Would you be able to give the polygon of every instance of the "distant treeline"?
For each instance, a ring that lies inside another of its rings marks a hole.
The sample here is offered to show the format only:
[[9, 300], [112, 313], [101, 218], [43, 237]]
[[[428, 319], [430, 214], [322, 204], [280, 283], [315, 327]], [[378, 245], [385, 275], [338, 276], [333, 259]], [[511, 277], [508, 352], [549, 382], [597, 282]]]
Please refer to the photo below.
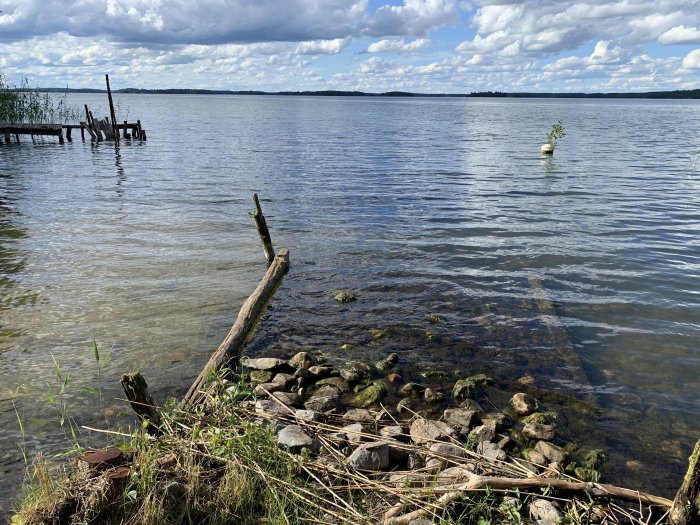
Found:
[[[321, 91], [290, 91], [272, 92], [248, 90], [233, 91], [229, 90], [185, 89], [148, 89], [127, 88], [112, 91], [114, 93], [137, 94], [195, 94], [218, 95], [316, 96], [324, 96], [381, 97], [476, 97], [521, 98], [591, 98], [678, 99], [700, 99], [700, 89], [667, 91], [616, 93], [540, 93], [522, 92], [512, 93], [496, 91], [476, 92], [461, 94], [457, 93], [435, 94], [394, 91], [379, 93], [369, 93], [358, 91], [325, 90]], [[41, 88], [39, 91], [69, 93], [105, 93], [105, 90], [91, 89]]]

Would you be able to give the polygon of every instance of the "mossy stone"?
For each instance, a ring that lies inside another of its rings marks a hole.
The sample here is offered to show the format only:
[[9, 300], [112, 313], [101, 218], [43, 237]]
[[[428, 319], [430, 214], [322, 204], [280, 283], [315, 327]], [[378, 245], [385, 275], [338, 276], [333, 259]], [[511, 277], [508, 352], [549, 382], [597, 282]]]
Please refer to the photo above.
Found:
[[348, 405], [355, 408], [366, 408], [379, 403], [388, 392], [388, 389], [386, 385], [383, 381], [376, 381], [356, 394], [348, 401]]
[[419, 373], [420, 376], [425, 379], [444, 381], [449, 380], [449, 375], [447, 372], [436, 370], [426, 370]]
[[453, 396], [454, 400], [459, 402], [473, 397], [476, 393], [476, 387], [473, 382], [469, 379], [459, 379], [455, 384], [453, 388]]
[[385, 372], [393, 368], [398, 364], [399, 358], [398, 354], [394, 352], [385, 358], [377, 362], [375, 366], [379, 371]]
[[264, 370], [254, 370], [250, 372], [250, 376], [251, 382], [256, 383], [267, 383], [271, 382], [275, 374], [273, 372]]

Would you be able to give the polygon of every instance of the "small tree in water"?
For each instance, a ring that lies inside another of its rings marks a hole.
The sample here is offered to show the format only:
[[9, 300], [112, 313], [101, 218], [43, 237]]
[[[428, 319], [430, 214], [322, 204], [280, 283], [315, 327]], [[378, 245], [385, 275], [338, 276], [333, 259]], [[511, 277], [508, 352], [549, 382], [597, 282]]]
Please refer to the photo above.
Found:
[[563, 138], [566, 134], [561, 118], [559, 121], [553, 124], [552, 128], [549, 133], [546, 134], [547, 138], [547, 144], [542, 145], [541, 150], [541, 154], [552, 155], [558, 139]]

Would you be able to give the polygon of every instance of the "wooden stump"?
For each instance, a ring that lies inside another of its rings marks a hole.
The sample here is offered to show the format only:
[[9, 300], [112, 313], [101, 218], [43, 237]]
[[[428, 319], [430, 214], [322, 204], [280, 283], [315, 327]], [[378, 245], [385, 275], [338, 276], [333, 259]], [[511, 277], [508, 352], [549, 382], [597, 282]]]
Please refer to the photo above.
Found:
[[677, 493], [670, 511], [668, 521], [669, 525], [700, 525], [700, 439], [696, 444], [693, 452], [689, 459], [689, 466], [682, 484]]
[[120, 382], [132, 408], [141, 421], [147, 421], [146, 431], [152, 435], [157, 435], [161, 434], [160, 426], [161, 420], [160, 414], [154, 401], [148, 390], [147, 383], [140, 373], [123, 375]]

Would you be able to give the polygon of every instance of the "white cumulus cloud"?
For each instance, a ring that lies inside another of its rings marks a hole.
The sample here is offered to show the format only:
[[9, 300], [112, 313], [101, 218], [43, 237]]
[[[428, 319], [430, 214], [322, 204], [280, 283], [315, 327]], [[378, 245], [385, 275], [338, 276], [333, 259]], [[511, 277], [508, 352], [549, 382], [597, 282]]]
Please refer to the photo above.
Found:
[[683, 25], [678, 25], [666, 31], [659, 36], [658, 41], [662, 44], [695, 44], [700, 43], [700, 30], [696, 27], [687, 27]]
[[700, 49], [695, 49], [689, 53], [684, 58], [682, 62], [682, 66], [686, 69], [700, 69]]
[[380, 53], [385, 52], [403, 53], [414, 52], [425, 48], [430, 45], [430, 39], [420, 38], [408, 43], [402, 39], [395, 40], [385, 39], [375, 42], [368, 46], [367, 51], [370, 53]]

